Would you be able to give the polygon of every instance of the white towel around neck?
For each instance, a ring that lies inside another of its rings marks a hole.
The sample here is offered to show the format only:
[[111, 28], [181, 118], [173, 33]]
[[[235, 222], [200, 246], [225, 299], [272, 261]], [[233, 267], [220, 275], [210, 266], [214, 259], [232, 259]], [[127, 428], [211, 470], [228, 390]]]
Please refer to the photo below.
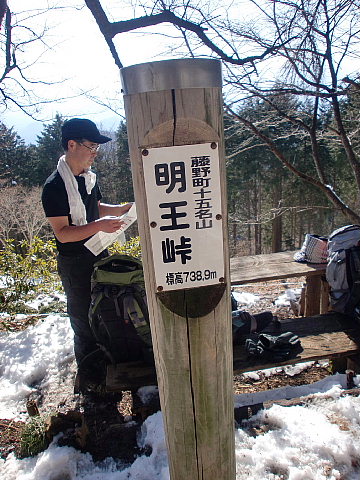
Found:
[[[65, 159], [65, 154], [58, 161], [57, 169], [64, 182], [68, 197], [71, 218], [74, 225], [84, 225], [87, 223], [85, 206], [81, 198], [78, 188], [78, 184], [76, 179]], [[96, 182], [96, 174], [89, 169], [80, 175], [84, 177], [87, 193], [90, 194]]]

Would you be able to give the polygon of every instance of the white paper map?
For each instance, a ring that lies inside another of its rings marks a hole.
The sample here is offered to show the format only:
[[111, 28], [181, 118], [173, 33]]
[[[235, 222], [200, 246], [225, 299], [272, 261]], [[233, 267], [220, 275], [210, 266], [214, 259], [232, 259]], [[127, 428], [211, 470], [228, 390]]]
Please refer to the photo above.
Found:
[[[113, 233], [108, 233], [100, 231], [94, 235], [84, 244], [94, 255], [98, 255], [110, 245], [122, 236], [128, 227], [134, 223], [137, 218], [136, 207], [134, 202], [130, 210], [119, 218], [124, 222], [120, 229]], [[101, 217], [104, 218], [115, 218], [113, 217]]]

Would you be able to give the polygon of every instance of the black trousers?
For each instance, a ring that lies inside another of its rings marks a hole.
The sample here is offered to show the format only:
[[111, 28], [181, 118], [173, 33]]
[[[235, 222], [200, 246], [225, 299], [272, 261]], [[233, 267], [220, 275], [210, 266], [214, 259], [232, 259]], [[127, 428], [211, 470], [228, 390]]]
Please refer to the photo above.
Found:
[[75, 256], [64, 256], [58, 253], [58, 270], [67, 299], [67, 311], [74, 334], [74, 349], [75, 357], [78, 367], [86, 356], [98, 348], [96, 342], [89, 325], [88, 314], [91, 301], [91, 277], [94, 263], [108, 254], [105, 252], [96, 257], [89, 252]]

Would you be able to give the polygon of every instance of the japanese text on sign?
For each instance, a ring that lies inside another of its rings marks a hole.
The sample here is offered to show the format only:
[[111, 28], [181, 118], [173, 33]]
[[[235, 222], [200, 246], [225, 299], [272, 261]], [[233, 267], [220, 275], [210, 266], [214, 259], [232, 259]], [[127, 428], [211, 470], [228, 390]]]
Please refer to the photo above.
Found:
[[170, 290], [194, 287], [218, 283], [224, 275], [222, 219], [221, 214], [221, 197], [218, 148], [216, 144], [199, 144], [148, 149], [143, 157], [143, 164], [146, 193], [156, 282], [158, 290]]

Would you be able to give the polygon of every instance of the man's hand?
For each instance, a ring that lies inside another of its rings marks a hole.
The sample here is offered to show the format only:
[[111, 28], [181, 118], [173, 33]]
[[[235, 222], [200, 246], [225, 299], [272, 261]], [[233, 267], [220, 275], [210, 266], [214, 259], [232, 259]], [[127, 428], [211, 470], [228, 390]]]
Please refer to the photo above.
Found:
[[84, 225], [78, 226], [69, 225], [68, 217], [49, 217], [48, 219], [58, 240], [63, 243], [80, 241], [88, 238], [100, 231], [108, 233], [115, 233], [124, 223], [120, 218], [115, 216], [103, 218], [97, 220]]
[[113, 233], [120, 229], [121, 227], [124, 223], [119, 217], [109, 217], [97, 219], [96, 222], [99, 228], [99, 231], [102, 231], [108, 233]]
[[109, 216], [109, 215], [114, 216], [114, 215], [119, 216], [123, 215], [123, 214], [127, 213], [133, 204], [133, 202], [128, 203], [120, 205], [114, 205], [106, 204], [99, 202], [99, 209], [100, 217]]

